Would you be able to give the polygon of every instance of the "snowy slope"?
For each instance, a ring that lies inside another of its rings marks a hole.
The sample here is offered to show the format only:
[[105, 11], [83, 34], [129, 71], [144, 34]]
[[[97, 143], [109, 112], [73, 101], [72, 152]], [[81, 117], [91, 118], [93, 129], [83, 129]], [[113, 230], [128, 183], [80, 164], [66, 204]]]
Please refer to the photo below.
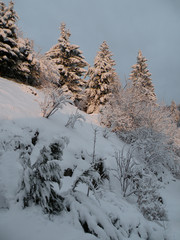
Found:
[[[122, 198], [121, 192], [115, 181], [110, 187], [108, 182], [105, 184], [108, 186], [94, 195], [91, 191], [89, 199], [86, 195], [87, 191], [87, 187], [83, 185], [79, 185], [78, 192], [73, 196], [84, 204], [74, 203], [70, 196], [67, 196], [67, 202], [72, 205], [73, 211], [69, 212], [64, 211], [58, 216], [50, 216], [43, 214], [40, 207], [34, 206], [22, 210], [20, 204], [16, 203], [16, 195], [22, 171], [18, 151], [14, 151], [13, 147], [19, 139], [25, 144], [29, 144], [36, 131], [39, 131], [38, 143], [34, 146], [30, 162], [35, 163], [40, 150], [44, 145], [48, 145], [54, 139], [58, 139], [65, 136], [69, 139], [69, 143], [64, 150], [63, 157], [61, 164], [61, 169], [73, 168], [74, 170], [72, 177], [63, 177], [62, 184], [61, 193], [67, 193], [78, 175], [89, 166], [93, 149], [94, 133], [94, 129], [97, 129], [96, 156], [103, 159], [108, 169], [115, 167], [115, 163], [113, 155], [114, 151], [123, 147], [123, 143], [113, 134], [109, 134], [108, 140], [103, 137], [103, 130], [98, 123], [98, 115], [88, 115], [81, 113], [87, 120], [81, 124], [77, 123], [74, 129], [67, 128], [65, 126], [71, 113], [75, 113], [76, 109], [73, 105], [68, 104], [48, 119], [42, 118], [39, 103], [43, 101], [43, 93], [37, 89], [0, 78], [0, 208], [0, 240], [57, 240], [75, 240], [80, 239], [85, 240], [106, 239], [110, 236], [114, 239], [146, 239], [163, 240], [165, 235], [168, 234], [170, 240], [179, 240], [178, 235], [180, 227], [179, 223], [180, 219], [176, 215], [179, 211], [175, 211], [172, 205], [176, 204], [176, 208], [180, 210], [180, 205], [176, 203], [180, 200], [180, 194], [177, 190], [180, 186], [179, 181], [174, 182], [163, 192], [167, 206], [169, 214], [170, 223], [165, 223], [164, 226], [145, 220], [137, 208]], [[98, 233], [98, 238], [89, 233], [85, 233], [77, 220], [77, 212], [83, 218], [88, 220]], [[110, 219], [118, 219], [119, 223], [119, 228], [115, 228], [106, 218], [108, 215]], [[97, 220], [103, 224], [103, 228], [94, 226]], [[171, 200], [169, 197], [169, 192], [171, 195]], [[85, 160], [81, 157], [85, 156]], [[170, 231], [174, 231], [172, 235]]]
[[167, 209], [169, 221], [168, 228], [168, 230], [167, 230], [170, 236], [170, 239], [175, 240], [176, 240], [180, 239], [180, 181], [176, 180], [173, 181], [175, 182], [171, 182], [162, 192], [162, 195], [164, 198], [166, 202]]

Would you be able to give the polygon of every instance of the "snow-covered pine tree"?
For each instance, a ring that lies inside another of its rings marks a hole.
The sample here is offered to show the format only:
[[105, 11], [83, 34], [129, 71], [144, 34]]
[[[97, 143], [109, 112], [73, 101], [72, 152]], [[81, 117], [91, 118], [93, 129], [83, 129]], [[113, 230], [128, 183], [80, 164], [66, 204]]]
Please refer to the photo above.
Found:
[[17, 64], [15, 71], [15, 73], [20, 80], [25, 83], [36, 86], [41, 84], [40, 75], [40, 64], [38, 59], [36, 58], [35, 53], [33, 49], [33, 42], [26, 38], [26, 39], [18, 37], [18, 40], [17, 40], [19, 52]]
[[20, 154], [20, 162], [23, 168], [21, 179], [19, 184], [19, 188], [17, 194], [17, 202], [20, 202], [23, 208], [30, 206], [32, 204], [40, 205], [45, 213], [54, 214], [59, 213], [63, 208], [63, 203], [62, 205], [63, 198], [59, 195], [55, 189], [55, 183], [61, 189], [61, 183], [62, 173], [59, 161], [62, 160], [63, 151], [65, 146], [68, 142], [68, 140], [66, 137], [62, 137], [60, 140], [56, 140], [52, 142], [49, 146], [44, 146], [41, 150], [36, 162], [32, 165], [30, 160], [31, 154], [26, 147]]
[[105, 40], [101, 45], [99, 50], [94, 60], [94, 66], [89, 68], [89, 69], [86, 75], [89, 75], [89, 79], [88, 84], [86, 91], [87, 113], [99, 112], [100, 105], [104, 105], [106, 103], [108, 96], [111, 92], [114, 85], [117, 79], [117, 75], [114, 68], [113, 67], [115, 66], [115, 62], [112, 58], [112, 53], [110, 52], [108, 44], [107, 44]]
[[27, 39], [20, 38], [18, 35], [18, 29], [16, 25], [16, 22], [19, 18], [14, 8], [14, 4], [11, 0], [7, 8], [3, 2], [0, 3], [0, 75], [2, 76], [14, 78], [26, 83], [33, 85], [37, 85], [38, 73], [38, 64], [35, 58], [31, 42]]
[[82, 51], [80, 50], [78, 45], [70, 44], [69, 37], [71, 36], [70, 32], [66, 28], [66, 24], [62, 23], [60, 28], [61, 30], [61, 34], [57, 44], [50, 49], [46, 54], [47, 58], [52, 60], [58, 67], [60, 75], [60, 78], [58, 84], [61, 87], [66, 86], [68, 89], [72, 94], [72, 100], [76, 103], [80, 102], [82, 89], [85, 84], [83, 79], [82, 78], [82, 77], [86, 71], [84, 68], [89, 65], [88, 64], [82, 55]]
[[18, 58], [18, 52], [19, 52], [17, 48], [17, 28], [15, 24], [18, 18], [17, 14], [16, 13], [13, 9], [14, 5], [12, 0], [7, 8], [3, 2], [0, 3], [0, 73], [1, 75], [5, 75], [7, 71], [10, 74], [12, 74], [12, 68], [15, 64]]
[[151, 74], [150, 75], [148, 68], [147, 70], [147, 65], [146, 63], [147, 59], [146, 58], [142, 56], [142, 54], [141, 50], [139, 50], [137, 58], [137, 63], [131, 67], [133, 68], [133, 69], [130, 75], [130, 78], [128, 79], [132, 80], [133, 86], [135, 90], [135, 92], [136, 90], [139, 96], [139, 93], [142, 97], [142, 100], [145, 101], [149, 102], [149, 100], [155, 102], [156, 100], [156, 96], [154, 91], [154, 87], [152, 83], [152, 79], [150, 78]]

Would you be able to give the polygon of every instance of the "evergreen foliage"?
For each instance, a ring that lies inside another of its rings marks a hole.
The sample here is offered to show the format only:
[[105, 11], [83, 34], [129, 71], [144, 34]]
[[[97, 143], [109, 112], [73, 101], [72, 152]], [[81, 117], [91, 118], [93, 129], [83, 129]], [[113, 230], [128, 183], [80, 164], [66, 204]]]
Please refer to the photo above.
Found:
[[0, 69], [0, 73], [3, 74], [6, 70], [11, 71], [11, 67], [15, 65], [16, 60], [18, 59], [18, 55], [19, 51], [17, 47], [17, 29], [16, 25], [15, 25], [18, 18], [17, 14], [16, 13], [13, 8], [14, 6], [12, 0], [7, 8], [4, 3], [5, 2], [1, 2], [0, 8], [0, 28], [1, 26], [0, 33], [0, 64], [1, 62]]
[[89, 75], [89, 80], [87, 86], [86, 92], [87, 112], [88, 113], [98, 112], [100, 108], [100, 106], [105, 104], [107, 102], [108, 96], [111, 93], [117, 79], [117, 75], [114, 68], [113, 67], [115, 66], [115, 62], [112, 58], [112, 54], [109, 49], [109, 47], [105, 41], [101, 44], [100, 49], [95, 58], [94, 62], [94, 66], [89, 68], [87, 75]]
[[77, 105], [81, 98], [81, 93], [85, 83], [82, 77], [86, 71], [84, 68], [88, 65], [83, 56], [82, 55], [82, 51], [80, 50], [78, 45], [70, 44], [69, 38], [71, 34], [70, 34], [69, 30], [66, 29], [66, 27], [65, 23], [61, 23], [61, 34], [57, 44], [50, 49], [46, 54], [47, 58], [52, 60], [58, 67], [59, 72], [60, 76], [59, 81], [57, 84], [61, 87], [65, 85], [69, 88], [67, 89], [73, 93], [73, 95], [72, 100], [76, 100]]
[[101, 122], [112, 130], [118, 132], [130, 131], [137, 128], [141, 127], [145, 127], [152, 128], [158, 131], [166, 129], [167, 130], [171, 128], [171, 122], [172, 120], [169, 115], [169, 111], [162, 106], [156, 105], [156, 97], [150, 76], [149, 70], [147, 68], [146, 59], [142, 55], [141, 51], [139, 51], [137, 59], [137, 64], [133, 65], [133, 69], [130, 75], [130, 82], [129, 80], [124, 88], [120, 86], [116, 85], [116, 88], [109, 96], [108, 102], [106, 103], [101, 112], [102, 113]]
[[73, 184], [72, 189], [74, 192], [75, 190], [75, 189], [78, 185], [79, 183], [83, 183], [87, 185], [88, 187], [88, 191], [87, 195], [89, 195], [89, 190], [94, 191], [95, 191], [95, 188], [100, 185], [101, 179], [100, 175], [95, 169], [93, 165], [88, 169], [86, 170], [79, 176], [78, 177]]
[[3, 76], [17, 79], [25, 83], [33, 85], [37, 85], [39, 84], [38, 80], [39, 76], [39, 66], [34, 54], [33, 49], [32, 42], [27, 39], [24, 39], [18, 36], [18, 29], [16, 23], [19, 17], [18, 16], [14, 9], [14, 4], [11, 0], [7, 8], [3, 2], [0, 3], [0, 75]]
[[20, 155], [21, 164], [23, 168], [23, 172], [19, 188], [17, 197], [17, 201], [22, 202], [22, 207], [27, 207], [33, 203], [40, 205], [45, 213], [54, 214], [59, 213], [63, 208], [62, 202], [63, 198], [54, 190], [54, 184], [57, 184], [61, 189], [61, 184], [62, 172], [60, 166], [59, 161], [62, 160], [63, 150], [67, 141], [66, 139], [62, 138], [61, 140], [51, 143], [48, 147], [44, 146], [40, 151], [40, 154], [36, 161], [32, 166], [30, 159], [31, 152], [27, 148], [22, 151]]
[[133, 68], [133, 69], [130, 75], [130, 78], [128, 79], [132, 80], [133, 86], [136, 90], [137, 91], [138, 89], [138, 95], [139, 93], [142, 97], [142, 100], [147, 102], [150, 101], [156, 101], [156, 96], [154, 90], [154, 86], [153, 86], [151, 78], [150, 79], [151, 73], [150, 75], [148, 68], [147, 70], [147, 65], [146, 63], [147, 59], [146, 58], [142, 56], [142, 52], [140, 50], [138, 53], [137, 59], [137, 63], [131, 67]]

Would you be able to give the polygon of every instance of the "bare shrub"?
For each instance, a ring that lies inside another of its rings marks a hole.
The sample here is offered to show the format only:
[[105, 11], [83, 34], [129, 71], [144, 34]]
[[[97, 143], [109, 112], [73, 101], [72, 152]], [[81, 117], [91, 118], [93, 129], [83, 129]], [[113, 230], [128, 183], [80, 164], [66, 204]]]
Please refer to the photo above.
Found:
[[159, 185], [158, 185], [154, 175], [148, 167], [144, 163], [138, 164], [134, 159], [134, 151], [131, 146], [125, 153], [125, 148], [121, 151], [115, 152], [116, 165], [116, 169], [114, 169], [115, 173], [114, 175], [119, 181], [123, 195], [126, 198], [134, 194], [137, 198], [137, 204], [140, 210], [144, 216], [149, 220], [164, 220], [167, 218], [166, 213], [163, 206], [163, 200], [159, 193], [158, 194]]
[[122, 151], [116, 151], [114, 155], [114, 157], [116, 161], [117, 166], [115, 170], [114, 168], [115, 173], [114, 176], [119, 180], [121, 187], [122, 193], [123, 191], [123, 196], [125, 197], [129, 196], [134, 193], [133, 184], [133, 179], [136, 174], [136, 172], [135, 165], [137, 164], [134, 159], [133, 156], [132, 150], [130, 147], [127, 151], [125, 155], [125, 150], [123, 147]]
[[78, 112], [78, 108], [75, 113], [76, 114], [71, 114], [65, 126], [66, 127], [70, 128], [74, 128], [74, 127], [77, 122], [82, 123], [82, 121], [85, 121], [85, 117], [81, 114]]
[[42, 114], [43, 117], [48, 118], [54, 114], [58, 109], [62, 109], [63, 105], [66, 105], [66, 103], [70, 102], [70, 101], [67, 96], [63, 94], [63, 90], [62, 89], [50, 88], [46, 88], [44, 91], [45, 94], [44, 101], [40, 103], [41, 110]]

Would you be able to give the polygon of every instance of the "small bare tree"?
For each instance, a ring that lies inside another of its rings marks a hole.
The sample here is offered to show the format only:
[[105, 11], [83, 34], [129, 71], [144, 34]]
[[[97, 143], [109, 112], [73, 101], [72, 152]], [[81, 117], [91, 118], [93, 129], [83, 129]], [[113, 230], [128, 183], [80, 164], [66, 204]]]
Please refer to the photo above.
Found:
[[123, 194], [124, 197], [127, 197], [134, 193], [135, 193], [133, 188], [132, 187], [133, 177], [134, 177], [136, 173], [135, 169], [135, 165], [137, 165], [133, 157], [133, 152], [132, 148], [130, 148], [128, 149], [126, 154], [123, 152], [125, 152], [125, 148], [124, 148], [120, 151], [116, 151], [114, 157], [116, 161], [117, 167], [118, 168], [114, 169], [115, 173], [114, 176], [119, 180]]
[[45, 91], [45, 95], [44, 100], [40, 105], [43, 117], [48, 118], [55, 113], [58, 109], [62, 109], [63, 105], [66, 105], [66, 103], [70, 102], [69, 98], [65, 95], [64, 95], [62, 90], [60, 89], [50, 88], [46, 88]]
[[92, 160], [93, 165], [95, 162], [96, 149], [96, 145], [97, 137], [98, 128], [93, 128], [94, 132], [94, 138], [93, 143], [93, 147]]

